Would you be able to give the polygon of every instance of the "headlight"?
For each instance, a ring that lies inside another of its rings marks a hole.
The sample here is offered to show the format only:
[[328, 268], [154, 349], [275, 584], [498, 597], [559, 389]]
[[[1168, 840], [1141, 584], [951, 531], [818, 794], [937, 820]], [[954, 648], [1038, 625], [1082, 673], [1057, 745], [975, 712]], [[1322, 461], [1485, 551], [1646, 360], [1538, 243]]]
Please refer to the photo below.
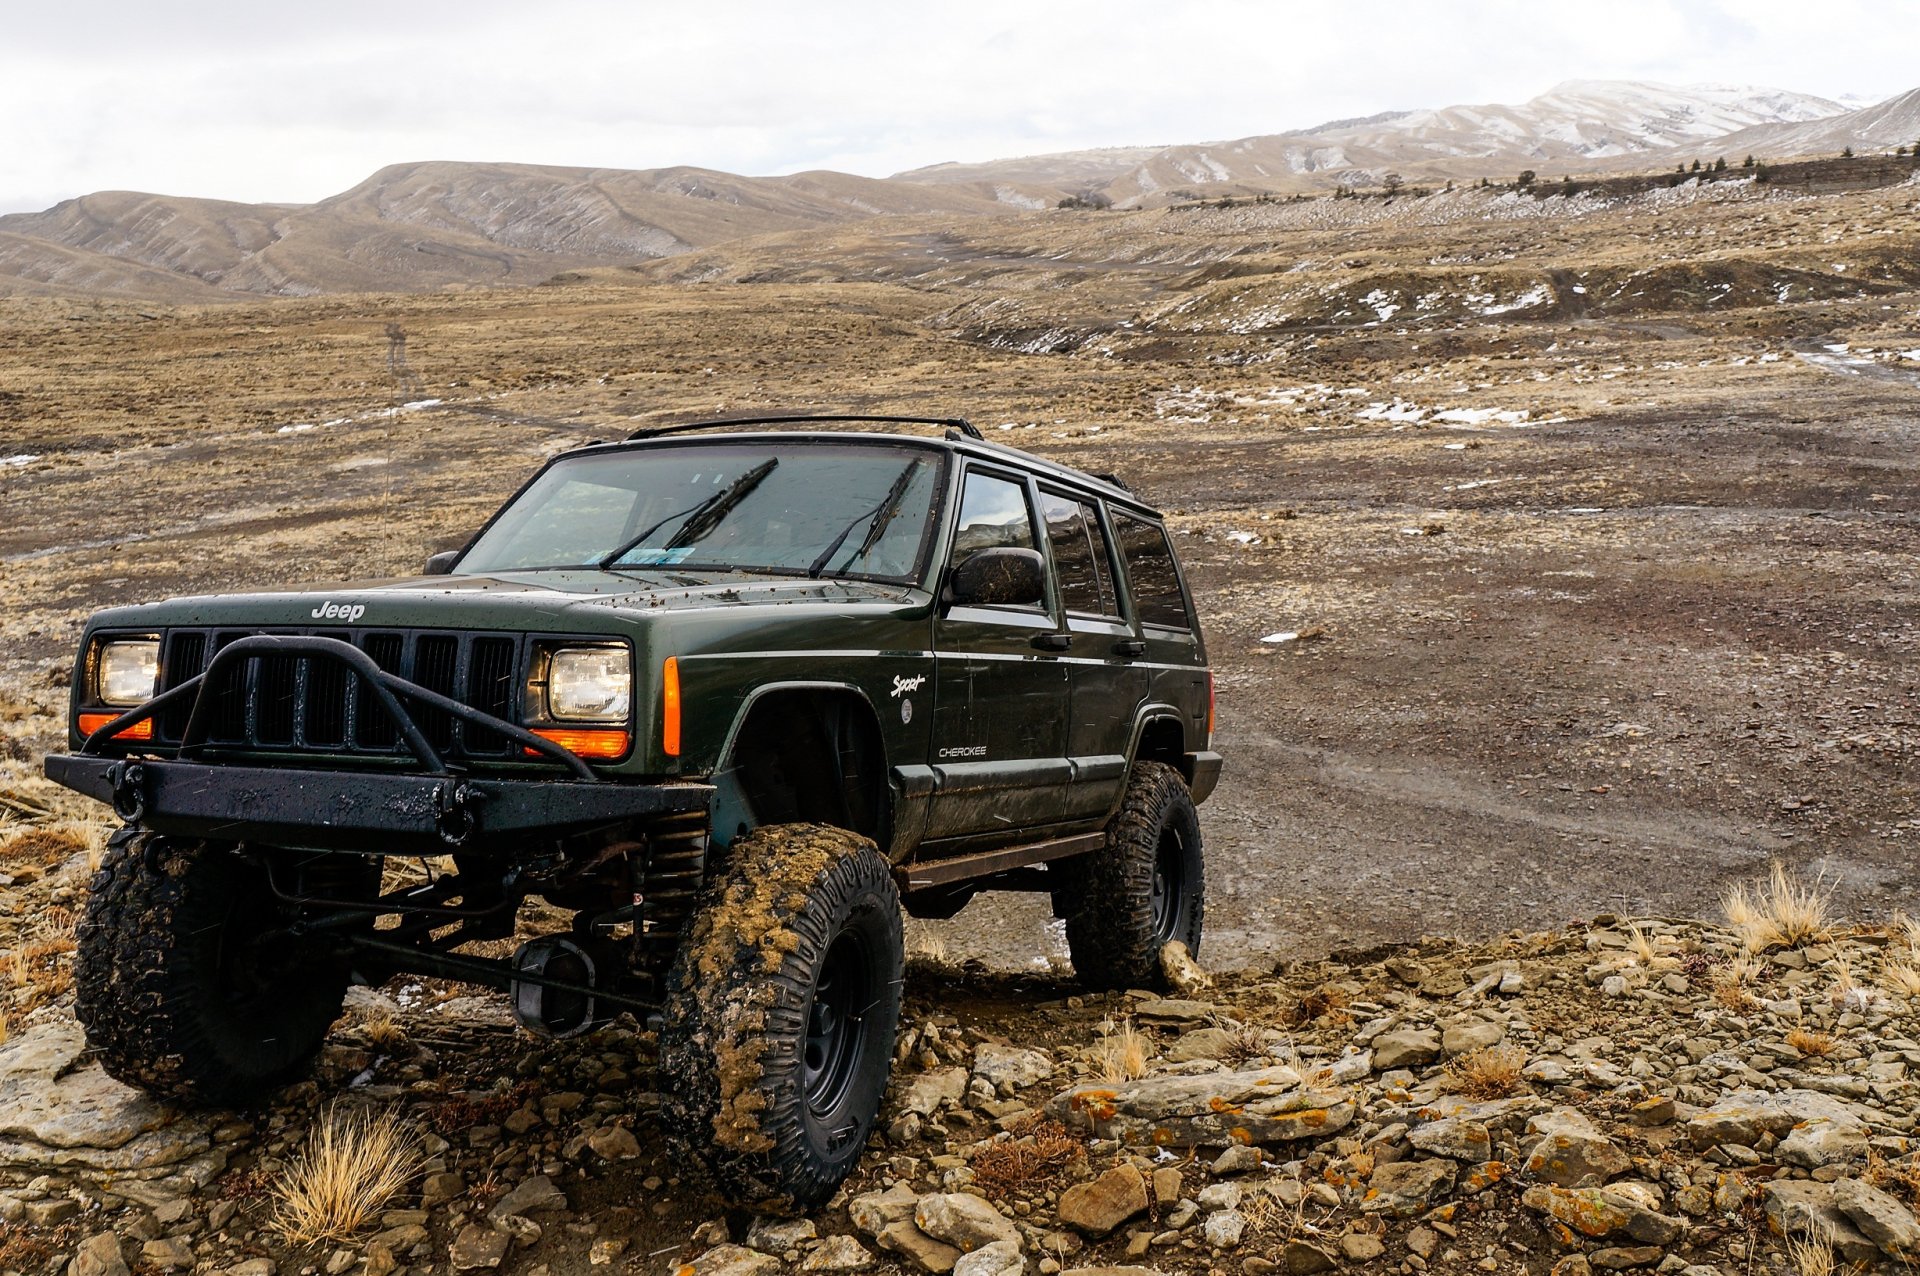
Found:
[[109, 641], [101, 646], [96, 673], [96, 692], [101, 703], [118, 706], [135, 706], [154, 696], [158, 670], [159, 641], [150, 639]]
[[549, 661], [547, 692], [548, 712], [558, 720], [602, 722], [625, 722], [629, 716], [632, 696], [632, 673], [629, 655], [625, 648], [594, 647], [555, 649]]

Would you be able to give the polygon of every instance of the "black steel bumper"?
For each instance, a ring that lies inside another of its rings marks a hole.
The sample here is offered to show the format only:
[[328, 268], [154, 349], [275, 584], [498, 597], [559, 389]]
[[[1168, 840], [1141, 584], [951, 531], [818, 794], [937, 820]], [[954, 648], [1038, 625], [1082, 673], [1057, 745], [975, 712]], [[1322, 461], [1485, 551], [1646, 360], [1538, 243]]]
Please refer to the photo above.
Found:
[[1197, 804], [1205, 801], [1215, 789], [1223, 764], [1223, 756], [1216, 752], [1202, 751], [1186, 755], [1187, 771], [1192, 800]]
[[702, 784], [638, 785], [553, 779], [524, 780], [263, 767], [223, 763], [48, 755], [44, 772], [55, 782], [114, 805], [123, 818], [164, 834], [313, 849], [423, 854], [496, 851], [630, 819], [707, 808], [714, 789]]
[[[605, 780], [573, 752], [511, 723], [381, 670], [364, 652], [345, 642], [321, 637], [257, 635], [226, 644], [201, 674], [115, 718], [87, 738], [79, 754], [48, 755], [44, 773], [55, 782], [112, 804], [122, 819], [165, 834], [313, 849], [423, 854], [449, 850], [498, 851], [636, 818], [707, 808], [715, 790], [704, 784], [633, 785]], [[263, 654], [293, 654], [337, 660], [358, 675], [377, 706], [391, 719], [421, 770], [404, 772], [265, 766], [199, 757], [206, 740], [206, 701], [199, 693], [236, 662]], [[402, 700], [423, 703], [502, 735], [568, 769], [568, 778], [511, 779], [477, 776], [446, 764], [409, 713]], [[185, 700], [193, 705], [175, 758], [103, 757], [93, 750], [169, 705]]]

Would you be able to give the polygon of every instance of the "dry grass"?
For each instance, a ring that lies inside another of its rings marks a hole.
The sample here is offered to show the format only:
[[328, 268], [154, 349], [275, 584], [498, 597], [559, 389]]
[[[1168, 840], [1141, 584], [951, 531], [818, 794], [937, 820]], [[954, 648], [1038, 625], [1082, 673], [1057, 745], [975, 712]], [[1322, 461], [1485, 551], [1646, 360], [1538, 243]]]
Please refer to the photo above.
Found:
[[365, 1016], [359, 1025], [361, 1033], [371, 1047], [376, 1049], [390, 1051], [395, 1050], [407, 1041], [406, 1029], [389, 1013], [382, 1011]]
[[369, 1224], [412, 1180], [423, 1157], [417, 1133], [388, 1114], [343, 1113], [336, 1107], [311, 1130], [306, 1146], [274, 1188], [273, 1229], [290, 1243], [304, 1245], [347, 1239]]
[[1920, 1209], [1920, 1159], [1913, 1156], [1902, 1162], [1889, 1162], [1879, 1149], [1869, 1149], [1864, 1179], [1871, 1185], [1881, 1190], [1902, 1198], [1911, 1206]]
[[1784, 1248], [1790, 1266], [1797, 1276], [1832, 1276], [1836, 1269], [1831, 1231], [1823, 1227], [1807, 1234], [1788, 1238]]
[[1787, 1032], [1785, 1037], [1786, 1043], [1798, 1051], [1804, 1056], [1813, 1057], [1826, 1057], [1832, 1053], [1837, 1043], [1835, 1038], [1830, 1034], [1795, 1026]]
[[1123, 1020], [1115, 1029], [1103, 1024], [1101, 1052], [1102, 1079], [1111, 1084], [1119, 1084], [1145, 1076], [1148, 1059], [1147, 1039], [1135, 1028], [1131, 1018]]
[[1055, 1188], [1070, 1165], [1085, 1155], [1085, 1145], [1058, 1122], [1037, 1115], [1009, 1129], [1010, 1138], [988, 1144], [970, 1157], [975, 1183], [991, 1199], [999, 1200], [1016, 1195], [1032, 1195]]
[[1456, 1057], [1448, 1062], [1445, 1069], [1452, 1080], [1454, 1090], [1473, 1098], [1488, 1099], [1508, 1097], [1521, 1087], [1522, 1072], [1527, 1062], [1526, 1052], [1517, 1045], [1503, 1044], [1482, 1048]]
[[1324, 1019], [1329, 1025], [1337, 1026], [1350, 1022], [1352, 1017], [1347, 1009], [1352, 999], [1343, 988], [1331, 984], [1324, 984], [1317, 987], [1298, 1000], [1288, 1013], [1290, 1025], [1300, 1027]]
[[1765, 968], [1751, 956], [1742, 955], [1718, 968], [1712, 976], [1711, 984], [1714, 1000], [1723, 1007], [1736, 1013], [1743, 1013], [1758, 1004], [1758, 1000], [1749, 989]]
[[1909, 999], [1920, 999], [1920, 967], [1908, 961], [1888, 962], [1883, 971], [1886, 989]]
[[1776, 947], [1799, 947], [1825, 936], [1828, 932], [1830, 891], [1818, 881], [1810, 884], [1800, 881], [1779, 860], [1774, 862], [1767, 882], [1754, 890], [1739, 884], [1728, 891], [1722, 901], [1724, 915], [1748, 954], [1760, 953]]

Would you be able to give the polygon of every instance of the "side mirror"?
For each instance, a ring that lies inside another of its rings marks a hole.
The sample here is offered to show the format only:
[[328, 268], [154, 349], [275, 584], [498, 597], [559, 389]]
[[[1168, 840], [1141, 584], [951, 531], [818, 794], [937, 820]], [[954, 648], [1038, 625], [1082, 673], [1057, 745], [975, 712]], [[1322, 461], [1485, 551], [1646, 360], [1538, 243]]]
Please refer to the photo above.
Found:
[[955, 605], [992, 605], [1015, 606], [1042, 603], [1045, 597], [1044, 561], [1036, 550], [1008, 547], [994, 547], [977, 551], [961, 562], [951, 573], [947, 591], [949, 600]]
[[459, 549], [452, 549], [432, 554], [426, 561], [423, 574], [428, 576], [445, 575], [450, 574], [452, 567], [463, 551]]

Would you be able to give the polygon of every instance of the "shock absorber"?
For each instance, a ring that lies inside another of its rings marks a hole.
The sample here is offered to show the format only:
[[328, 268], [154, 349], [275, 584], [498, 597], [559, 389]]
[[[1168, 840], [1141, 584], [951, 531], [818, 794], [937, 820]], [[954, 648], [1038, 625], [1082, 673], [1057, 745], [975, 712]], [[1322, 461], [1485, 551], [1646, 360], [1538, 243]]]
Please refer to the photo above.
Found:
[[663, 981], [692, 915], [705, 877], [709, 829], [705, 811], [688, 811], [661, 817], [650, 825], [646, 833], [647, 853], [634, 863], [635, 923], [633, 933], [632, 969], [649, 977], [655, 994], [661, 993]]

